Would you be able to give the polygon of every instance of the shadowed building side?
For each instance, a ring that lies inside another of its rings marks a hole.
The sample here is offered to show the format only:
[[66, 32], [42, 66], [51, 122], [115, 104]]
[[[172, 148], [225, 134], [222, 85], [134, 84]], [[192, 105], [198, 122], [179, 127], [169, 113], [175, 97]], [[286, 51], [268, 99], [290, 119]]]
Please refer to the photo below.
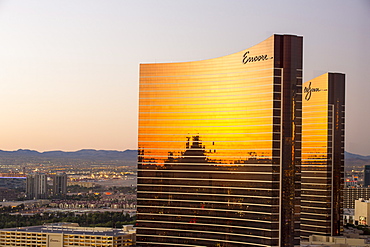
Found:
[[364, 187], [369, 187], [370, 183], [370, 165], [365, 165], [364, 170]]

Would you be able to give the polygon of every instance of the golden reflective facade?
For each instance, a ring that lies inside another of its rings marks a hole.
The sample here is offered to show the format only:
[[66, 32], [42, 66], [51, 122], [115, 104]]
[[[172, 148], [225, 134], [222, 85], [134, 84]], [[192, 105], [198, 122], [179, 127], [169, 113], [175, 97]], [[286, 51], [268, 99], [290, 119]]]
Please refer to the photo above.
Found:
[[201, 61], [178, 63], [140, 64], [138, 203], [137, 237], [139, 246], [293, 246], [299, 244], [300, 177], [302, 70], [302, 37], [290, 35], [274, 35], [259, 44], [237, 53], [222, 57]]
[[344, 74], [336, 73], [326, 73], [314, 79], [304, 83], [303, 99], [302, 138], [302, 185], [301, 204], [302, 208], [301, 215], [301, 233], [303, 238], [308, 238], [309, 235], [316, 234], [332, 236], [339, 235], [342, 227], [343, 201], [344, 167], [344, 120], [345, 88], [345, 78]]

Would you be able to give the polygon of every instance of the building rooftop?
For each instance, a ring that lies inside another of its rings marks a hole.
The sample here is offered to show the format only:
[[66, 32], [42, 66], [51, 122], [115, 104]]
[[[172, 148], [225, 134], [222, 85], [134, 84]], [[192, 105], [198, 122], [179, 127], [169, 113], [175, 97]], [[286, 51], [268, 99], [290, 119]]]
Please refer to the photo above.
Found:
[[1, 229], [0, 231], [26, 232], [39, 233], [57, 233], [70, 234], [87, 235], [102, 236], [106, 236], [111, 237], [121, 235], [130, 234], [136, 232], [132, 225], [127, 225], [122, 228], [116, 228], [94, 227], [79, 227], [77, 223], [53, 223], [51, 224], [47, 224], [39, 226], [33, 226], [13, 228]]
[[366, 202], [364, 203], [370, 203], [370, 199], [368, 200], [367, 200], [363, 198], [360, 198], [357, 200], [354, 201]]

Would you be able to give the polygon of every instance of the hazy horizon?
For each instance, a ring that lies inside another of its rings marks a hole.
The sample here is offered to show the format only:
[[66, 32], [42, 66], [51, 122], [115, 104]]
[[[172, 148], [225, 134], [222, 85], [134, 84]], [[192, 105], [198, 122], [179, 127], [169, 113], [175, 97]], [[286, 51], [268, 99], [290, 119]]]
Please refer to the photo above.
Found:
[[10, 150], [0, 149], [0, 151], [4, 151], [11, 152], [22, 150], [36, 151], [40, 153], [51, 152], [57, 151], [66, 152], [75, 152], [85, 150], [103, 151], [117, 151], [121, 152], [128, 151], [137, 151], [137, 149], [126, 149], [122, 150], [108, 149], [99, 149], [83, 148], [75, 150], [59, 150], [57, 149], [53, 150], [49, 150], [41, 151], [33, 149], [26, 149], [21, 148], [14, 150]]
[[25, 1], [0, 0], [0, 85], [1, 119], [0, 124], [1, 150], [31, 149], [41, 152], [51, 150], [75, 151], [83, 149], [110, 150], [137, 149], [137, 134], [139, 63], [205, 60], [234, 53], [259, 43], [275, 33], [285, 33], [302, 35], [304, 39], [304, 82], [328, 71], [346, 73], [346, 151], [357, 154], [370, 155], [370, 116], [365, 106], [370, 106], [370, 99], [367, 95], [370, 90], [370, 76], [368, 72], [370, 52], [370, 34], [368, 25], [370, 21], [370, 2], [365, 0], [326, 0], [299, 1], [291, 0], [275, 1], [271, 0], [255, 1], [231, 0], [176, 1], [166, 0], [113, 0], [104, 2], [95, 0], [65, 1], [49, 1], [45, 0]]
[[[62, 152], [74, 152], [86, 150], [101, 151], [116, 151], [120, 152], [131, 151], [137, 151], [137, 149], [133, 149], [117, 150], [109, 149], [111, 150], [105, 149], [88, 149], [84, 148], [76, 150], [49, 150], [41, 151], [30, 149], [25, 149], [19, 148], [21, 149], [13, 150], [8, 150], [0, 149], [0, 151], [13, 152], [21, 150], [36, 151], [40, 153], [53, 152], [57, 151], [57, 152], [61, 151]], [[370, 157], [370, 155], [363, 155], [346, 151], [348, 153], [354, 154], [355, 155], [359, 155], [367, 157]]]

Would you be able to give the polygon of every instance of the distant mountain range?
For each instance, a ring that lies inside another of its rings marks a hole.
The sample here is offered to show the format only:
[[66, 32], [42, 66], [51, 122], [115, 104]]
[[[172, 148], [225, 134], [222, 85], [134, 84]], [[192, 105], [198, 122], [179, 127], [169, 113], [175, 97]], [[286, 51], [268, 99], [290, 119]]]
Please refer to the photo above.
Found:
[[[84, 160], [105, 161], [112, 160], [134, 162], [136, 163], [137, 159], [137, 150], [127, 150], [123, 151], [109, 150], [105, 150], [83, 149], [75, 152], [55, 151], [37, 152], [39, 151], [24, 149], [20, 149], [15, 151], [4, 151], [0, 150], [0, 159], [23, 159], [21, 160], [30, 159], [79, 159]], [[347, 169], [350, 168], [362, 167], [365, 165], [370, 165], [370, 156], [366, 156], [345, 152], [345, 162]]]
[[24, 149], [20, 149], [15, 151], [6, 151], [0, 150], [0, 158], [35, 158], [58, 159], [75, 159], [98, 160], [129, 160], [127, 161], [137, 160], [137, 150], [127, 150], [123, 151], [107, 150], [102, 150], [84, 149], [77, 151], [73, 152], [57, 151], [52, 151], [40, 152], [33, 150]]
[[370, 156], [366, 156], [345, 152], [345, 166], [347, 170], [355, 169], [357, 168], [361, 169], [366, 165], [370, 165]]
[[345, 152], [345, 159], [357, 159], [370, 160], [370, 154], [369, 156], [365, 156], [351, 153], [349, 152]]

